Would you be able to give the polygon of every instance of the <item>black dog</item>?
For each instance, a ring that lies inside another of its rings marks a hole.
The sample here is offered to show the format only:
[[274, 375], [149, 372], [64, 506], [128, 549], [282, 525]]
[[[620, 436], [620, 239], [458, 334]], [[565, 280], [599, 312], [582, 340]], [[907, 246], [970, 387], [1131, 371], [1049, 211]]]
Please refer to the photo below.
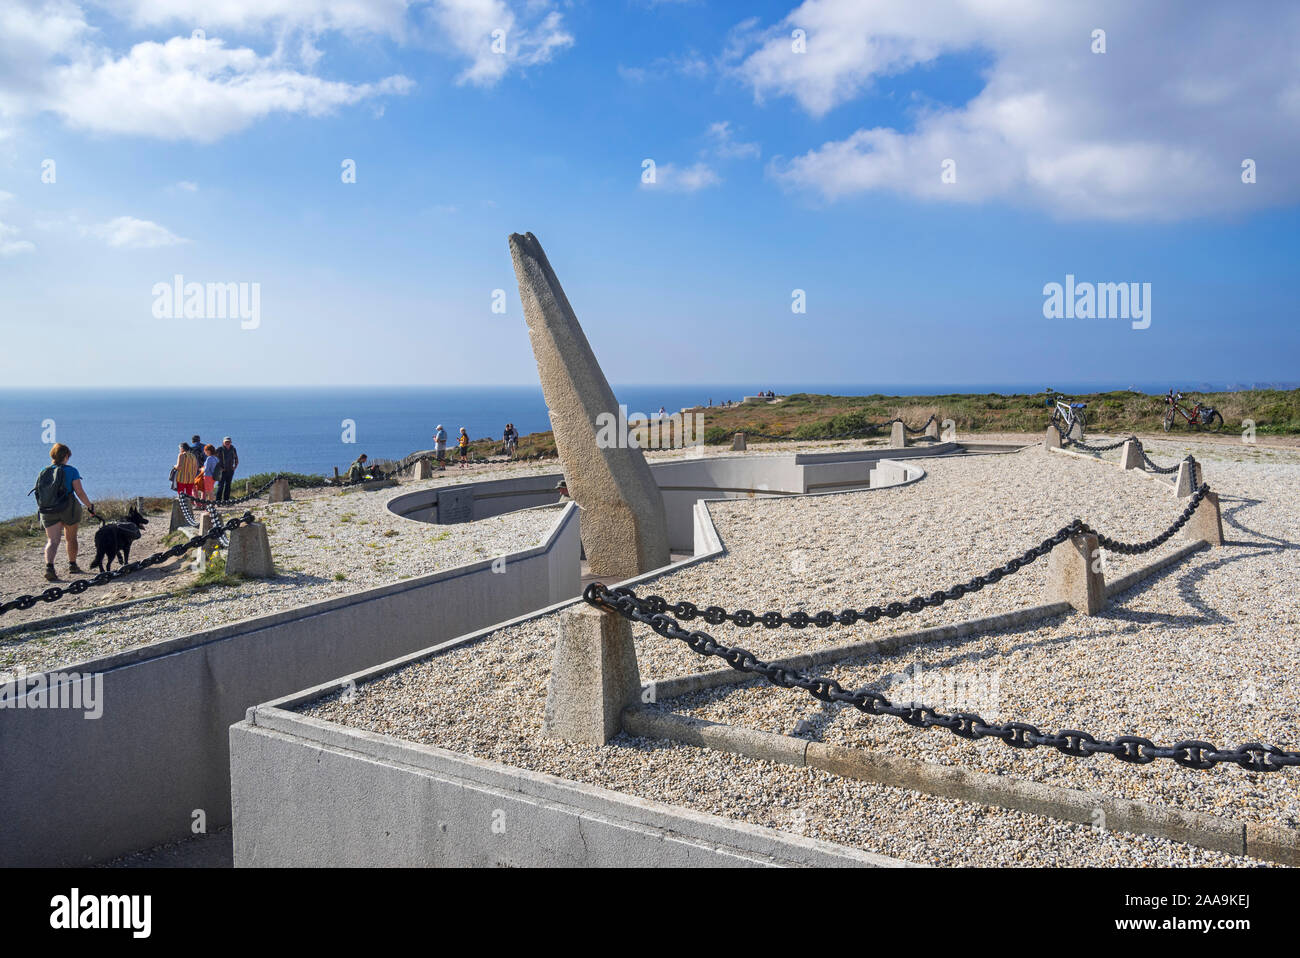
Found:
[[95, 533], [96, 557], [89, 567], [100, 571], [102, 562], [107, 558], [107, 566], [101, 571], [109, 571], [115, 557], [121, 566], [129, 562], [129, 553], [132, 543], [141, 537], [141, 529], [148, 521], [133, 505], [130, 509], [126, 520], [112, 523], [102, 523]]

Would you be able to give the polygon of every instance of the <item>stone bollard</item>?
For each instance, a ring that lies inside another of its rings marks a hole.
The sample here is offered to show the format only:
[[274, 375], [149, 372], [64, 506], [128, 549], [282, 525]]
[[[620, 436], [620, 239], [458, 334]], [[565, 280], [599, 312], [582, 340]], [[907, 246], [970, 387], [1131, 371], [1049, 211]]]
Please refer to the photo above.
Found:
[[[213, 539], [202, 544], [196, 551], [194, 566], [195, 571], [201, 572], [206, 571], [209, 559], [217, 547], [217, 542]], [[199, 523], [199, 536], [206, 535], [213, 529], [213, 521], [209, 512], [205, 511], [198, 517]]]
[[260, 522], [255, 521], [231, 530], [228, 535], [229, 543], [226, 559], [226, 573], [251, 578], [265, 578], [274, 577], [275, 573], [266, 526]]
[[1054, 424], [1050, 424], [1046, 429], [1045, 438], [1045, 446], [1050, 449], [1054, 448], [1058, 449], [1062, 447], [1061, 436]]
[[543, 737], [604, 745], [621, 730], [622, 709], [639, 701], [641, 689], [639, 672], [630, 623], [617, 613], [604, 611], [584, 602], [561, 614], [559, 631], [548, 688], [542, 731]]
[[433, 461], [427, 458], [422, 458], [416, 462], [416, 474], [415, 478], [420, 480], [432, 478], [433, 470]]
[[1122, 448], [1120, 467], [1125, 470], [1134, 469], [1144, 469], [1141, 444], [1135, 438], [1125, 442]]
[[738, 432], [734, 434], [732, 448], [733, 451], [746, 451], [746, 440], [744, 432]]
[[937, 419], [931, 418], [926, 425], [924, 435], [937, 440], [939, 437], [939, 431], [940, 425]]
[[1201, 479], [1199, 464], [1189, 455], [1179, 465], [1175, 490], [1175, 498], [1186, 498], [1191, 496], [1200, 485]]
[[268, 501], [271, 503], [277, 503], [291, 501], [291, 496], [289, 480], [286, 478], [281, 478], [274, 481], [270, 488]]
[[1215, 492], [1211, 491], [1205, 495], [1185, 527], [1187, 537], [1193, 540], [1205, 541], [1214, 546], [1222, 546], [1224, 541], [1219, 499]]
[[902, 448], [906, 446], [907, 442], [906, 433], [902, 421], [893, 421], [891, 429], [891, 434], [889, 444], [889, 448]]
[[187, 524], [185, 520], [181, 509], [179, 497], [173, 501], [169, 526], [170, 533]]
[[1046, 590], [1048, 601], [1066, 601], [1077, 610], [1093, 616], [1103, 608], [1105, 600], [1105, 587], [1104, 576], [1100, 569], [1100, 556], [1098, 540], [1096, 534], [1079, 534], [1056, 546], [1049, 555], [1048, 580]]

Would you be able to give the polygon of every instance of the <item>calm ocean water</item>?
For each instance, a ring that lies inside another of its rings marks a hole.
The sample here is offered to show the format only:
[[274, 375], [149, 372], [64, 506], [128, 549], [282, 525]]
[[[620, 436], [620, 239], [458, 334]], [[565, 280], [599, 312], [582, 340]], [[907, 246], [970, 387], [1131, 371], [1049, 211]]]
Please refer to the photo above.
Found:
[[[347, 388], [118, 390], [0, 390], [0, 519], [34, 511], [33, 499], [25, 495], [48, 460], [47, 421], [51, 419], [57, 440], [70, 446], [90, 497], [169, 494], [168, 475], [180, 443], [196, 433], [216, 445], [224, 435], [231, 435], [242, 459], [238, 476], [278, 470], [328, 474], [334, 466], [344, 467], [363, 451], [372, 457], [397, 458], [430, 446], [435, 425], [442, 422], [451, 437], [464, 425], [472, 438], [500, 437], [506, 421], [512, 421], [522, 434], [550, 428], [540, 387]], [[751, 386], [615, 386], [616, 397], [632, 411], [654, 415], [662, 405], [670, 412], [692, 405], [731, 399], [769, 387], [779, 392], [813, 392], [843, 395], [1041, 392], [1044, 386], [1007, 384], [872, 386], [757, 383]], [[344, 419], [355, 421], [356, 444], [342, 443]], [[1140, 385], [1144, 391], [1163, 392], [1163, 385]], [[1125, 388], [1112, 383], [1100, 388]]]

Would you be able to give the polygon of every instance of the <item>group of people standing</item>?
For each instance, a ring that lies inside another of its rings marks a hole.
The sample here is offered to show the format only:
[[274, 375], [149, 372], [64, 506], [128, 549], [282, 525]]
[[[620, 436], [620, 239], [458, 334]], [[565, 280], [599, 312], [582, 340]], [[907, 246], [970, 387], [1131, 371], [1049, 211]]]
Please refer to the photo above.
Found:
[[177, 492], [199, 500], [222, 502], [231, 499], [231, 486], [239, 461], [237, 450], [229, 436], [225, 437], [220, 446], [202, 442], [200, 435], [194, 435], [190, 443], [180, 442], [177, 460], [172, 471], [172, 482]]
[[[433, 437], [435, 441], [435, 451], [439, 469], [446, 469], [447, 433], [442, 424], [438, 424]], [[465, 427], [460, 427], [457, 445], [460, 468], [468, 467], [470, 438]]]

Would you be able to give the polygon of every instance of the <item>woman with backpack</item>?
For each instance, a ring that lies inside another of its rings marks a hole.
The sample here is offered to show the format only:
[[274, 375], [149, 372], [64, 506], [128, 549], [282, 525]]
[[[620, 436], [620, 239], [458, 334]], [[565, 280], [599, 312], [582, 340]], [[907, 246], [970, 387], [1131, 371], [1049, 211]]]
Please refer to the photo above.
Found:
[[76, 562], [78, 551], [77, 530], [83, 514], [82, 503], [91, 515], [95, 515], [93, 505], [84, 491], [79, 471], [67, 464], [72, 450], [62, 443], [55, 443], [50, 450], [51, 465], [42, 470], [33, 491], [36, 496], [40, 518], [48, 539], [45, 549], [46, 568], [44, 576], [47, 581], [58, 581], [53, 565], [61, 535], [65, 538], [71, 576], [84, 574]]

